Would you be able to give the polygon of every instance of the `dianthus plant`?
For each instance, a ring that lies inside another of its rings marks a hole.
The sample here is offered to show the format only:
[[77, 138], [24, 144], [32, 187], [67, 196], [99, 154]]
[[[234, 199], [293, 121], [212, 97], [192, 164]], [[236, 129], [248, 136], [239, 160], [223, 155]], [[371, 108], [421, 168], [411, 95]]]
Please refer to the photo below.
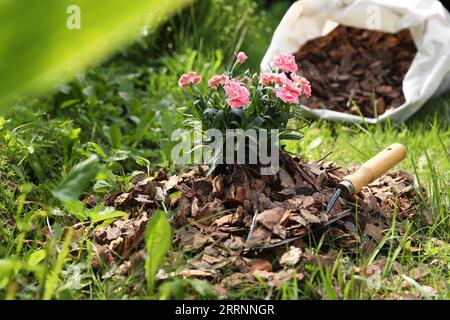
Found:
[[217, 129], [225, 135], [227, 129], [257, 130], [264, 129], [268, 131], [275, 129], [280, 133], [277, 139], [296, 139], [300, 138], [298, 130], [288, 128], [289, 119], [300, 117], [299, 110], [300, 97], [304, 95], [308, 98], [311, 94], [311, 87], [309, 81], [297, 74], [298, 68], [293, 55], [284, 53], [278, 54], [274, 59], [272, 72], [252, 73], [244, 67], [247, 57], [244, 52], [239, 52], [231, 69], [222, 74], [216, 75], [207, 81], [207, 87], [202, 84], [202, 77], [193, 71], [183, 75], [179, 78], [178, 85], [182, 88], [190, 90], [192, 94], [192, 105], [183, 112], [187, 117], [185, 124], [200, 126], [202, 130]]

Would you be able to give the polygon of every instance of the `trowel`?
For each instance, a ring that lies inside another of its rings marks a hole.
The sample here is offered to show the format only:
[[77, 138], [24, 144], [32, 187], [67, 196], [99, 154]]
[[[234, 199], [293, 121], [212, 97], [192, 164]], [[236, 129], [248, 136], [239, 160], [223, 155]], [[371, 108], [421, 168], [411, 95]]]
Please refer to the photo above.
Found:
[[[338, 183], [337, 188], [327, 206], [326, 211], [327, 215], [331, 211], [341, 195], [346, 196], [359, 193], [363, 187], [369, 184], [384, 174], [405, 158], [407, 154], [406, 149], [402, 144], [394, 143], [383, 150], [362, 165], [354, 172], [346, 176]], [[251, 246], [252, 249], [266, 249], [276, 247], [302, 238], [309, 234], [307, 233], [303, 234], [303, 235], [278, 242], [274, 244], [260, 245], [256, 244]], [[349, 209], [336, 215], [325, 223], [311, 230], [313, 232], [323, 228], [351, 214], [353, 210]], [[250, 243], [252, 231], [250, 233], [246, 243]], [[255, 215], [251, 230], [253, 229], [256, 219], [256, 215]]]
[[342, 195], [350, 195], [359, 193], [362, 188], [381, 176], [400, 162], [406, 157], [406, 150], [404, 146], [398, 143], [394, 143], [367, 161], [354, 172], [344, 177], [339, 183], [336, 190], [327, 206], [326, 211], [327, 215], [332, 210], [338, 199]]

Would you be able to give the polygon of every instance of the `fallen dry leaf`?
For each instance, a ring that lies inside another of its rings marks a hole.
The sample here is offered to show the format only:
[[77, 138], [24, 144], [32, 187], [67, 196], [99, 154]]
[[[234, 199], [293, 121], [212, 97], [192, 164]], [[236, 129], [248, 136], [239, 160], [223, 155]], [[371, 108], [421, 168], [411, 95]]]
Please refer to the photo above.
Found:
[[282, 207], [277, 207], [272, 209], [266, 210], [257, 215], [256, 221], [261, 224], [265, 227], [270, 230], [272, 230], [274, 226], [278, 224], [281, 220], [285, 211]]
[[366, 225], [364, 229], [364, 233], [370, 236], [376, 240], [378, 242], [380, 242], [383, 238], [383, 230], [379, 227], [373, 224], [369, 224], [371, 223], [367, 224]]
[[247, 262], [247, 263], [250, 268], [249, 272], [250, 274], [254, 274], [257, 271], [272, 271], [272, 264], [266, 260], [260, 259], [252, 259]]

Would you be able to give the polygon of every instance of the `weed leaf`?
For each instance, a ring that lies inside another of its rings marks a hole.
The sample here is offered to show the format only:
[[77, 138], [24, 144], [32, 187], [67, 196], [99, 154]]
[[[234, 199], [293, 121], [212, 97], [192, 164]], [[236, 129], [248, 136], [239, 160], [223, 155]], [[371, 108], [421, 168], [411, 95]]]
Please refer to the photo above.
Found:
[[156, 210], [152, 216], [146, 231], [145, 239], [147, 254], [147, 259], [145, 263], [145, 268], [149, 293], [153, 293], [155, 281], [155, 276], [159, 268], [163, 265], [166, 254], [171, 248], [172, 238], [170, 225], [165, 216], [164, 212], [160, 210]]
[[89, 184], [94, 178], [97, 174], [100, 171], [101, 167], [98, 163], [98, 158], [95, 154], [86, 160], [76, 165], [62, 180], [53, 192], [53, 195], [57, 198], [62, 201], [73, 200], [77, 199], [82, 192]]

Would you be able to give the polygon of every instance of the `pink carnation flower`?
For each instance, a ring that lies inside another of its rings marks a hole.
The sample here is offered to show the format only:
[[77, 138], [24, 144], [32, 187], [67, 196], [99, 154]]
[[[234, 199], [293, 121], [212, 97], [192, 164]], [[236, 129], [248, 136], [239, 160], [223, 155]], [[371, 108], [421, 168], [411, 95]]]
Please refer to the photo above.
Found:
[[217, 90], [219, 87], [220, 86], [225, 84], [229, 79], [230, 78], [226, 75], [222, 74], [223, 75], [216, 75], [211, 78], [208, 82], [208, 86], [212, 88]]
[[303, 92], [306, 96], [308, 99], [311, 96], [312, 92], [311, 86], [309, 81], [306, 78], [302, 77], [301, 77], [299, 86], [303, 91]]
[[302, 90], [303, 94], [308, 98], [310, 97], [312, 92], [310, 83], [306, 78], [298, 76], [296, 73], [291, 73], [291, 77], [294, 83]]
[[285, 53], [281, 53], [277, 55], [274, 58], [273, 62], [276, 67], [287, 73], [294, 72], [298, 71], [298, 67], [295, 61], [295, 57], [293, 55]]
[[281, 79], [282, 85], [277, 88], [276, 92], [276, 96], [282, 100], [283, 102], [288, 103], [298, 104], [299, 102], [299, 97], [302, 93], [301, 89], [295, 85], [295, 83], [290, 80], [286, 78]]
[[249, 100], [250, 93], [247, 88], [241, 85], [241, 83], [235, 80], [230, 80], [225, 84], [224, 89], [227, 94], [229, 98], [227, 100], [228, 105], [232, 108], [246, 108], [250, 103], [250, 98]]
[[265, 86], [267, 86], [271, 84], [281, 84], [281, 79], [282, 75], [274, 73], [261, 73], [260, 76], [260, 82]]
[[241, 63], [245, 62], [248, 58], [246, 54], [244, 52], [240, 52], [236, 54], [236, 56], [237, 60]]
[[201, 81], [202, 79], [203, 78], [195, 73], [197, 72], [191, 71], [190, 72], [181, 76], [178, 81], [178, 85], [182, 88], [184, 88], [188, 87], [190, 83], [199, 84]]

